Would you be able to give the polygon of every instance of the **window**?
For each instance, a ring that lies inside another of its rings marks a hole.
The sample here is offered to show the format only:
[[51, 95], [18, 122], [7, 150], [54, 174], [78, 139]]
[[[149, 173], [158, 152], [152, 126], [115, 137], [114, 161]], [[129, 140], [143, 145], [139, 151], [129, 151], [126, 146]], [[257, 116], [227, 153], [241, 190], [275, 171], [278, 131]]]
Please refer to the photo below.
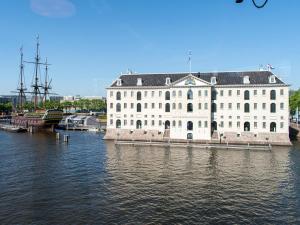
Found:
[[182, 127], [182, 123], [180, 119], [178, 122], [178, 127], [182, 128], [180, 127]]
[[213, 108], [211, 109], [213, 113], [216, 113], [217, 111], [217, 107], [216, 103], [212, 103], [211, 107]]
[[121, 86], [122, 84], [122, 80], [121, 79], [117, 79], [117, 83], [116, 84], [117, 86]]
[[193, 98], [193, 93], [191, 89], [189, 89], [187, 93], [187, 98], [188, 100], [192, 100]]
[[162, 93], [162, 91], [159, 91], [159, 97], [161, 97]]
[[282, 89], [280, 89], [280, 95], [284, 95], [284, 90]]
[[141, 92], [137, 92], [137, 100], [141, 100], [142, 96]]
[[280, 103], [280, 109], [283, 110], [284, 110], [284, 103]]
[[134, 120], [130, 120], [130, 125], [133, 126], [134, 124]]
[[237, 128], [240, 128], [240, 122], [237, 122]]
[[228, 123], [229, 128], [232, 128], [232, 121], [229, 121], [229, 125]]
[[245, 84], [249, 84], [250, 82], [249, 76], [245, 76], [244, 78], [243, 76], [243, 83]]
[[144, 126], [147, 126], [147, 120], [144, 120]]
[[266, 107], [266, 103], [262, 103], [262, 107], [265, 111]]
[[220, 103], [220, 109], [224, 109], [224, 103]]
[[262, 90], [262, 95], [266, 95], [266, 90], [264, 90], [266, 89]]
[[142, 78], [137, 78], [137, 86], [142, 86]]
[[211, 84], [213, 85], [217, 84], [217, 81], [216, 77], [211, 77]]
[[208, 103], [205, 103], [204, 107], [207, 111], [208, 107]]
[[155, 126], [155, 120], [152, 120], [151, 125], [154, 126]]
[[153, 106], [151, 106], [153, 110], [155, 107], [155, 103], [150, 104]]
[[271, 75], [269, 78], [269, 83], [276, 83], [276, 80], [274, 75]]
[[202, 108], [202, 104], [200, 103], [198, 103], [198, 109], [201, 110]]
[[127, 107], [127, 103], [124, 103], [124, 109], [128, 108]]
[[198, 121], [198, 128], [201, 128], [202, 126], [202, 122], [200, 121]]
[[216, 100], [217, 98], [217, 93], [214, 89], [212, 92], [212, 100]]
[[110, 97], [113, 97], [113, 91], [110, 91]]
[[159, 109], [163, 108], [162, 107], [162, 103], [159, 103]]
[[144, 103], [144, 108], [147, 109], [148, 105], [147, 103]]
[[147, 93], [149, 92], [145, 91], [144, 92], [144, 97], [147, 97]]
[[220, 123], [220, 127], [222, 127], [223, 129], [224, 125], [224, 121], [221, 121]]
[[237, 110], [240, 110], [240, 103], [237, 103]]
[[176, 97], [176, 91], [174, 91], [176, 90], [172, 91], [172, 96], [175, 97]]
[[208, 123], [209, 122], [205, 121], [205, 125], [204, 125], [206, 129], [208, 127]]
[[124, 120], [124, 126], [128, 125], [127, 124], [127, 120]]
[[257, 122], [254, 122], [254, 128], [257, 129]]
[[228, 103], [228, 109], [230, 109], [231, 111], [232, 107], [232, 103]]
[[131, 92], [131, 97], [135, 96], [134, 95], [134, 92], [132, 90]]
[[270, 125], [270, 132], [276, 132], [276, 123], [274, 122], [273, 121]]
[[244, 131], [248, 132], [249, 130], [250, 132], [250, 123], [249, 122], [245, 122], [244, 125]]
[[182, 109], [182, 103], [179, 103], [178, 105], [178, 109]]
[[172, 80], [168, 77], [167, 76], [165, 84], [168, 85], [170, 85], [171, 81]]
[[116, 100], [121, 100], [121, 92], [117, 92], [116, 96]]
[[116, 112], [121, 112], [121, 105], [122, 104], [118, 103], [116, 105]]
[[165, 112], [170, 112], [170, 105], [171, 104], [167, 103], [165, 105]]
[[113, 106], [113, 103], [110, 103], [110, 107], [112, 110]]
[[173, 120], [172, 125], [174, 127], [176, 127], [176, 122], [177, 121]]
[[237, 90], [237, 94], [239, 97], [240, 93], [240, 90]]
[[134, 107], [134, 103], [131, 103], [131, 109], [135, 108]]
[[124, 96], [126, 99], [127, 95], [127, 91], [124, 91]]
[[113, 119], [110, 119], [110, 125], [113, 125]]
[[229, 90], [228, 92], [228, 96], [232, 96], [232, 90]]
[[254, 90], [254, 96], [258, 95], [257, 94], [257, 90]]
[[121, 120], [118, 119], [116, 122], [116, 128], [121, 128]]
[[270, 95], [270, 99], [272, 100], [276, 100], [276, 91], [275, 90], [271, 90]]
[[254, 110], [257, 110], [257, 103], [254, 103]]
[[250, 94], [248, 90], [247, 89], [244, 93], [244, 100], [249, 100], [250, 98]]
[[165, 93], [165, 100], [170, 100], [170, 93], [171, 92], [167, 91]]
[[141, 104], [139, 102], [137, 105], [137, 112], [141, 112]]
[[155, 96], [155, 92], [153, 91], [151, 91], [151, 97], [154, 97]]
[[272, 113], [276, 113], [276, 104], [275, 103], [271, 103], [271, 107], [270, 112]]
[[208, 91], [206, 89], [204, 93], [205, 93], [205, 96], [208, 96]]
[[244, 111], [245, 113], [249, 113], [250, 112], [250, 108], [249, 103], [245, 103], [244, 106]]
[[201, 90], [198, 90], [198, 97], [201, 97]]
[[181, 97], [182, 97], [182, 91], [180, 89], [178, 92], [178, 96]]
[[192, 121], [188, 121], [187, 124], [187, 129], [188, 131], [192, 131], [193, 129], [193, 122]]
[[224, 95], [224, 91], [222, 90], [220, 90], [220, 96], [223, 96]]
[[280, 128], [283, 129], [284, 127], [284, 123], [282, 122], [280, 122]]
[[162, 124], [162, 121], [160, 119], [159, 121], [159, 126], [163, 125]]
[[188, 103], [187, 106], [187, 112], [193, 112], [193, 104], [192, 103]]
[[266, 122], [263, 122], [263, 126], [262, 124], [264, 130], [266, 127]]
[[176, 108], [176, 103], [173, 103], [172, 105], [172, 109], [175, 110]]

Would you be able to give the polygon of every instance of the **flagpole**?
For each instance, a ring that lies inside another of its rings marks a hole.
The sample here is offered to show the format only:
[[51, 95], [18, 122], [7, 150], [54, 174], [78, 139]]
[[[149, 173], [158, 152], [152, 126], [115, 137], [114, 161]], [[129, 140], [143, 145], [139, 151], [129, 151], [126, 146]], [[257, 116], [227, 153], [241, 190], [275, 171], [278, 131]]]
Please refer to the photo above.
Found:
[[189, 54], [189, 72], [191, 75], [191, 71], [192, 64], [191, 60], [192, 52], [190, 49]]

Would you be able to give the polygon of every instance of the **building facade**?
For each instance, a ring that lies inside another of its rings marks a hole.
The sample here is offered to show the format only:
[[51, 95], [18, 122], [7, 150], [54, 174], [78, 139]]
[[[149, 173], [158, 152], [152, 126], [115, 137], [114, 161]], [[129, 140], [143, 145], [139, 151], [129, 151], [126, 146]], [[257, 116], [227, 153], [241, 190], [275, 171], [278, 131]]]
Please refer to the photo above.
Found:
[[106, 139], [140, 140], [173, 141], [217, 142], [240, 143], [262, 143], [289, 144], [289, 86], [270, 71], [255, 71], [251, 72], [191, 73], [159, 74], [133, 74], [121, 75], [107, 90], [107, 126]]

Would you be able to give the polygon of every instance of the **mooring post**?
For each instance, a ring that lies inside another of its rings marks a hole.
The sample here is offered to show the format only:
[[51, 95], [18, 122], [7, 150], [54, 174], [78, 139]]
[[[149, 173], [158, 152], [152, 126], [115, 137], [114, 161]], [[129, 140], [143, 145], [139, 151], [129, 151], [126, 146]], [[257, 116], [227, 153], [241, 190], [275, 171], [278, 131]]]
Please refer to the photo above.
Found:
[[69, 136], [68, 135], [64, 135], [64, 142], [68, 143], [69, 141]]

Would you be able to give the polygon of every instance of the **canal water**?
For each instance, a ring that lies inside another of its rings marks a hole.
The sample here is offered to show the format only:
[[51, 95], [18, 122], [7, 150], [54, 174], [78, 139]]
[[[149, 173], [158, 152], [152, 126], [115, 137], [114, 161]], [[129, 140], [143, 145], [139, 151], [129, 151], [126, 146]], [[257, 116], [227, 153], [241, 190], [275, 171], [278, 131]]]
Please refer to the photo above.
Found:
[[275, 148], [271, 151], [225, 150], [207, 150], [180, 148], [115, 146], [113, 142], [102, 141], [102, 134], [83, 132], [69, 132], [70, 140], [68, 144], [56, 140], [55, 134], [14, 134], [0, 131], [0, 224], [191, 224], [300, 224], [300, 145], [296, 144], [290, 148]]

